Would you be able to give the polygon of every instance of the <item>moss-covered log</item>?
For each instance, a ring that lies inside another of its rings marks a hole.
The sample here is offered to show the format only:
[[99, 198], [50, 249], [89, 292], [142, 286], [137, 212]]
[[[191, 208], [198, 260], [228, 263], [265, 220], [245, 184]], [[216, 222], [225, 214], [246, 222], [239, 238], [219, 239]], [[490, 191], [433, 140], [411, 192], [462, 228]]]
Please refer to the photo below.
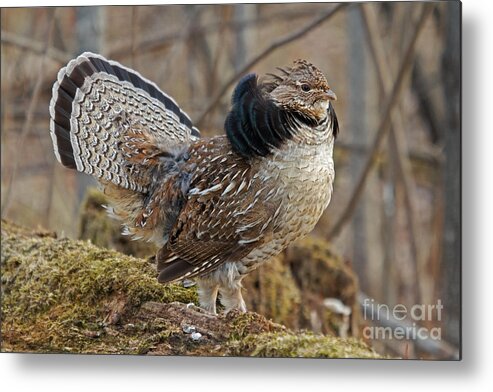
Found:
[[357, 339], [344, 339], [304, 332], [294, 332], [255, 313], [241, 314], [232, 311], [227, 315], [213, 316], [190, 304], [197, 303], [196, 288], [185, 288], [180, 285], [161, 285], [156, 282], [154, 266], [147, 261], [100, 248], [87, 241], [74, 241], [41, 231], [32, 232], [3, 221], [1, 261], [2, 273], [2, 352], [58, 352], [225, 356], [229, 355], [283, 357], [340, 357], [379, 358], [377, 354]]

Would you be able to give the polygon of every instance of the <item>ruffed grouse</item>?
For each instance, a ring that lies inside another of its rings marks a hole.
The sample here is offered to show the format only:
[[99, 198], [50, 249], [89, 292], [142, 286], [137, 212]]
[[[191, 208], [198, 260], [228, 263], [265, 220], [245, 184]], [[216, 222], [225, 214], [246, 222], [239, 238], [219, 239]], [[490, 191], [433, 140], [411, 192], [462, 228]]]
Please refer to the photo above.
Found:
[[94, 53], [84, 53], [60, 70], [52, 92], [50, 129], [56, 157], [64, 166], [96, 176], [111, 202], [110, 213], [122, 221], [125, 233], [157, 243], [161, 248], [157, 255], [159, 280], [163, 283], [197, 277], [201, 307], [215, 314], [217, 293], [227, 312], [234, 308], [246, 311], [241, 292], [241, 281], [245, 275], [280, 252], [290, 243], [311, 231], [330, 202], [334, 182], [333, 146], [338, 130], [338, 122], [330, 101], [337, 99], [321, 71], [305, 60], [296, 60], [293, 65], [261, 80], [253, 73], [242, 78], [233, 92], [231, 109], [225, 120], [226, 135], [204, 139], [175, 101], [137, 72]]

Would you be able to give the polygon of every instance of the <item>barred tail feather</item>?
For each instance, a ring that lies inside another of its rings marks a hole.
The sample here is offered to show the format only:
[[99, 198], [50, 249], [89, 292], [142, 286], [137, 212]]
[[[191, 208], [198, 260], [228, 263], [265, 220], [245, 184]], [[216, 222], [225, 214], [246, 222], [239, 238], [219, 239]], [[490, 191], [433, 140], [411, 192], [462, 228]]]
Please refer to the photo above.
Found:
[[155, 142], [157, 147], [165, 151], [174, 151], [190, 144], [199, 134], [186, 113], [182, 111], [174, 100], [159, 89], [154, 83], [143, 77], [137, 72], [105, 58], [100, 55], [87, 52], [69, 62], [67, 66], [61, 69], [52, 90], [52, 98], [50, 104], [50, 131], [56, 157], [64, 166], [93, 175], [103, 181], [109, 181], [128, 190], [145, 191], [145, 184], [132, 178], [132, 174], [127, 171], [125, 157], [120, 146], [124, 141], [123, 137], [129, 129], [144, 129]]

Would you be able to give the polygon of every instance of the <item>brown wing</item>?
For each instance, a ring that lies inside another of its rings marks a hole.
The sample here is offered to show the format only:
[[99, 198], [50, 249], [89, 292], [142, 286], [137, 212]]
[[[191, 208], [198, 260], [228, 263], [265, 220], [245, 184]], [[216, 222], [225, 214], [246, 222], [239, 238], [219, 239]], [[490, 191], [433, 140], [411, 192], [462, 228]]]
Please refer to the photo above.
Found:
[[226, 261], [239, 260], [272, 236], [274, 217], [277, 206], [262, 200], [258, 197], [267, 184], [263, 184], [255, 175], [255, 169], [244, 159], [230, 151], [224, 138], [218, 138], [205, 142], [200, 142], [193, 148], [190, 161], [197, 160], [197, 169], [191, 182], [188, 201], [183, 208], [172, 231], [168, 242], [159, 259], [158, 268], [160, 272], [159, 281], [164, 282], [197, 276], [212, 271]]

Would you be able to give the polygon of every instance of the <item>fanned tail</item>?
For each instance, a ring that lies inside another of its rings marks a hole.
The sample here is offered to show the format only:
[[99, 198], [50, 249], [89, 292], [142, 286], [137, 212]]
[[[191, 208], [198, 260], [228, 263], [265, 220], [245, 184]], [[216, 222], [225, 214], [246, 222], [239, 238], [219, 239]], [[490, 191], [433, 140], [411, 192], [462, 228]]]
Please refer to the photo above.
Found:
[[[136, 160], [141, 156], [141, 163], [145, 164], [160, 152], [170, 155], [176, 154], [188, 146], [199, 134], [187, 114], [182, 111], [174, 100], [163, 92], [152, 82], [142, 77], [139, 73], [113, 61], [109, 61], [100, 55], [87, 52], [70, 61], [68, 65], [60, 70], [52, 91], [52, 98], [50, 104], [50, 130], [56, 157], [64, 166], [93, 175], [102, 181], [109, 182], [124, 188], [146, 193], [148, 185], [142, 175], [135, 170]], [[144, 144], [154, 143], [152, 151], [139, 149], [136, 141], [142, 140]], [[143, 152], [149, 152], [151, 156], [144, 156]]]

